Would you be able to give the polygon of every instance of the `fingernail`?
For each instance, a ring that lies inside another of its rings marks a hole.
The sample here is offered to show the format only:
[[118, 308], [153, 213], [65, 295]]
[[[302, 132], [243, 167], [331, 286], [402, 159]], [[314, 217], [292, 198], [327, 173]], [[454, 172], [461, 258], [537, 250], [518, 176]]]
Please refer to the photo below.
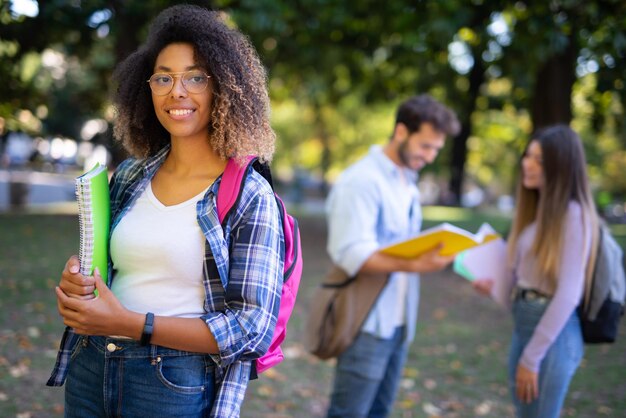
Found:
[[76, 265], [71, 265], [69, 271], [74, 274], [77, 273], [78, 273], [79, 269], [80, 268]]
[[95, 267], [94, 271], [94, 275], [100, 276], [101, 275], [98, 267]]

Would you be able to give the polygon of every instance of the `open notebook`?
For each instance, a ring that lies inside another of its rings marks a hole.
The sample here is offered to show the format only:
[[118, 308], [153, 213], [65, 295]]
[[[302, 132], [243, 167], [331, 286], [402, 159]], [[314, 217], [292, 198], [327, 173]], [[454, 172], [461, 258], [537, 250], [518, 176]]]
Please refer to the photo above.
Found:
[[433, 249], [442, 244], [440, 255], [453, 255], [459, 252], [490, 241], [498, 238], [501, 236], [488, 224], [484, 222], [475, 234], [465, 230], [457, 226], [447, 223], [443, 223], [434, 227], [422, 231], [416, 236], [388, 246], [381, 249], [383, 253], [400, 257], [411, 258], [419, 256], [423, 253]]
[[108, 245], [110, 222], [110, 202], [109, 197], [108, 174], [106, 166], [97, 164], [92, 169], [75, 179], [75, 189], [78, 207], [80, 244], [79, 248], [80, 272], [84, 275], [93, 275], [94, 270], [97, 266], [103, 280], [107, 283], [108, 267]]

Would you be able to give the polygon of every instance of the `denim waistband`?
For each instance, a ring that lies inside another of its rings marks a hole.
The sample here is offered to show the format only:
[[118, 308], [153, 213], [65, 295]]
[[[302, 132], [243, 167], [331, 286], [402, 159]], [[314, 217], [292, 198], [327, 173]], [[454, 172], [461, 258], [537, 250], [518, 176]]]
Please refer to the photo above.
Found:
[[551, 298], [551, 296], [543, 293], [534, 289], [530, 289], [517, 287], [515, 290], [515, 295], [514, 299], [516, 300], [535, 301], [543, 303], [548, 302]]
[[101, 336], [83, 336], [81, 343], [84, 345], [90, 344], [110, 358], [139, 358], [143, 357], [150, 358], [163, 357], [172, 356], [172, 357], [205, 355], [210, 358], [209, 354], [203, 353], [191, 352], [169, 348], [151, 344], [144, 346], [140, 345], [139, 341], [125, 338], [120, 338]]

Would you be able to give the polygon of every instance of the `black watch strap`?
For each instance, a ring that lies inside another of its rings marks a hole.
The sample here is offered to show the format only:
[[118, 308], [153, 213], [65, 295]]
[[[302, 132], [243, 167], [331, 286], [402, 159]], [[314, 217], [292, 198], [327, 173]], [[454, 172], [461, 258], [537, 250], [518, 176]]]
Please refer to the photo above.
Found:
[[140, 346], [145, 346], [149, 344], [152, 337], [153, 331], [154, 318], [154, 314], [149, 311], [146, 315], [144, 326], [140, 342]]

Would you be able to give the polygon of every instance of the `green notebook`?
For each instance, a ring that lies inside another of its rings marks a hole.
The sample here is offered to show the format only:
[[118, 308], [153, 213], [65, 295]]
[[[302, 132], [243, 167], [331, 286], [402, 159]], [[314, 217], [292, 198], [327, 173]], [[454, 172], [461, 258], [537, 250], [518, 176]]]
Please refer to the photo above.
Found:
[[75, 188], [78, 205], [80, 240], [79, 255], [81, 274], [91, 276], [97, 266], [105, 283], [107, 282], [108, 270], [108, 246], [110, 222], [110, 207], [108, 179], [108, 172], [106, 166], [98, 164], [90, 170], [75, 179]]

